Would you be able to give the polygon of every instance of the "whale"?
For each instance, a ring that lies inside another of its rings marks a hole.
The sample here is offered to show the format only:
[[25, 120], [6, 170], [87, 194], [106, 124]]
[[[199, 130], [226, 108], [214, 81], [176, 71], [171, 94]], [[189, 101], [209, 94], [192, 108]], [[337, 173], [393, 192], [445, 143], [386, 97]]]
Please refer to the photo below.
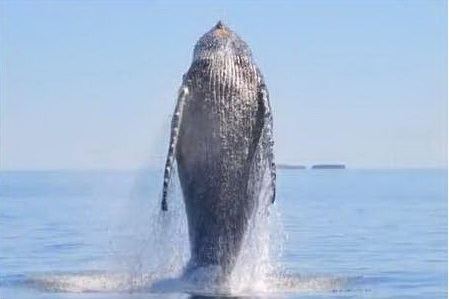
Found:
[[194, 48], [191, 66], [183, 76], [175, 109], [172, 117], [168, 152], [164, 170], [161, 206], [162, 211], [168, 211], [169, 186], [174, 172], [178, 175], [186, 212], [190, 245], [190, 259], [186, 271], [192, 271], [199, 268], [218, 267], [222, 276], [226, 277], [232, 273], [239, 255], [248, 226], [259, 208], [267, 209], [276, 199], [276, 167], [274, 158], [273, 119], [268, 90], [261, 72], [255, 62], [249, 46], [231, 29], [220, 21], [199, 39]]

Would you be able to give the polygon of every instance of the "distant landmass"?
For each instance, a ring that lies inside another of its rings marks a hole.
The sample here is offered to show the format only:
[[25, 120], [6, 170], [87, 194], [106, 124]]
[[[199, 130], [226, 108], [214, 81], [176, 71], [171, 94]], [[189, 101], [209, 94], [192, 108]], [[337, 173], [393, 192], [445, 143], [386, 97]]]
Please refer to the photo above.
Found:
[[[316, 164], [310, 167], [312, 169], [346, 169], [346, 165], [342, 164]], [[308, 168], [304, 165], [296, 164], [277, 164], [277, 168], [282, 169], [306, 169]]]
[[312, 169], [344, 169], [347, 167], [343, 164], [317, 164], [312, 166]]
[[302, 165], [286, 164], [279, 164], [278, 163], [277, 168], [282, 169], [306, 169], [306, 166]]

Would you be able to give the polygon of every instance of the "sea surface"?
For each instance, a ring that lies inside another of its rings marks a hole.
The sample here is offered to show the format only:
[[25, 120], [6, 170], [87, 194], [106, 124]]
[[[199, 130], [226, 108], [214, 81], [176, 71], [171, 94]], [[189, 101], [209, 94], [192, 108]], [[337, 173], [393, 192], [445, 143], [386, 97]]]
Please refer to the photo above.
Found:
[[176, 182], [172, 188], [168, 214], [160, 214], [161, 173], [148, 170], [91, 172], [71, 171], [0, 172], [0, 298], [202, 298], [228, 296], [251, 298], [447, 298], [447, 170], [320, 170], [280, 169], [278, 176], [277, 201], [251, 230], [234, 277], [227, 286], [218, 288], [206, 280], [210, 274], [188, 282], [180, 276], [188, 257], [188, 239], [182, 200]]

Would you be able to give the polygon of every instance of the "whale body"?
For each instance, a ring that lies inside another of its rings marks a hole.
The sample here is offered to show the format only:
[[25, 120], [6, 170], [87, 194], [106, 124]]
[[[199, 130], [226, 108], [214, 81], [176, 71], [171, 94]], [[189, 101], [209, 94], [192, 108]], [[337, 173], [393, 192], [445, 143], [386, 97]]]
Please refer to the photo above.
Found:
[[[199, 267], [219, 266], [224, 275], [231, 273], [241, 249], [244, 236], [247, 231], [249, 222], [260, 205], [267, 206], [275, 200], [275, 184], [276, 174], [273, 150], [272, 116], [268, 92], [262, 75], [255, 63], [248, 45], [234, 32], [220, 22], [200, 38], [194, 49], [193, 60], [188, 72], [184, 75], [171, 125], [170, 143], [165, 167], [161, 210], [168, 210], [168, 188], [174, 164], [177, 165], [187, 216], [191, 255], [188, 269], [195, 269]], [[269, 181], [268, 196], [262, 194], [264, 175]]]

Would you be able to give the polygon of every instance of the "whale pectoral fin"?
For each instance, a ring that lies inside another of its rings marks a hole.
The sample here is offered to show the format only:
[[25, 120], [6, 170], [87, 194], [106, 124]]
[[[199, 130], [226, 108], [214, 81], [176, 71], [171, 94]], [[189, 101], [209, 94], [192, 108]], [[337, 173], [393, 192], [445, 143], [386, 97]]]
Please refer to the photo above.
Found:
[[183, 111], [184, 106], [188, 92], [188, 86], [182, 85], [179, 91], [177, 103], [171, 123], [171, 128], [169, 148], [165, 165], [164, 171], [164, 175], [162, 195], [161, 209], [164, 211], [168, 210], [167, 202], [168, 190], [171, 177], [172, 170], [174, 163], [177, 146]]
[[276, 163], [275, 165], [273, 146], [274, 148], [273, 133], [273, 120], [270, 103], [269, 102], [269, 94], [267, 89], [264, 84], [260, 86], [259, 95], [259, 106], [262, 106], [263, 116], [263, 133], [262, 140], [266, 158], [270, 173], [271, 183], [271, 202], [274, 203], [276, 195]]

